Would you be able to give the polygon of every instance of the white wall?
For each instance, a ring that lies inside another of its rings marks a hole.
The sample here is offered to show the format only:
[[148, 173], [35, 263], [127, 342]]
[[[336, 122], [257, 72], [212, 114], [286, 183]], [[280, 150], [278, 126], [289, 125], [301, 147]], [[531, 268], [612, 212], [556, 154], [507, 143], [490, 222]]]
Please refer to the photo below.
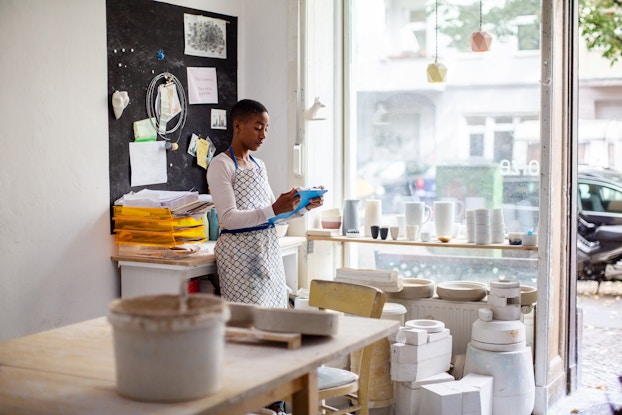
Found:
[[[115, 264], [110, 258], [116, 248], [109, 231], [108, 130], [106, 16], [105, 0], [0, 0], [0, 71], [3, 75], [3, 87], [0, 96], [0, 265], [0, 341], [11, 338], [104, 315], [108, 304], [119, 292], [119, 275]], [[278, 115], [287, 111], [285, 70], [287, 62], [285, 50], [287, 0], [181, 0], [170, 3], [239, 16], [239, 97], [252, 96], [265, 102], [272, 114], [273, 131], [269, 154], [262, 157], [270, 163], [289, 154], [278, 143], [285, 135], [274, 133], [286, 128], [287, 121]], [[286, 187], [287, 181], [277, 173], [271, 173], [274, 188]]]

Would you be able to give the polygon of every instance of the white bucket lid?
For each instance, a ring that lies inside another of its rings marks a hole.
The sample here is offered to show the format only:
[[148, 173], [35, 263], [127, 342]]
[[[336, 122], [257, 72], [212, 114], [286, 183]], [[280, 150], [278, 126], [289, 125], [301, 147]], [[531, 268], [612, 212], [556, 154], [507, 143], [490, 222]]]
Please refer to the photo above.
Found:
[[384, 304], [383, 308], [382, 317], [384, 317], [390, 315], [402, 315], [406, 314], [407, 311], [405, 306], [401, 304], [397, 303], [392, 303], [388, 302]]

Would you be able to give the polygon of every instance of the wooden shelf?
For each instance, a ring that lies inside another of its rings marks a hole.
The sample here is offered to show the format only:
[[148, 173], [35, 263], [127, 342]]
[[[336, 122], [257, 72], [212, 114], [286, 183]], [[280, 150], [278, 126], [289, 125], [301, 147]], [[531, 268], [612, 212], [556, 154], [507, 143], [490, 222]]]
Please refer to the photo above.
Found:
[[384, 240], [378, 239], [374, 239], [370, 237], [363, 237], [353, 238], [341, 236], [306, 235], [307, 241], [322, 241], [337, 242], [360, 243], [367, 243], [385, 245], [421, 246], [425, 247], [444, 248], [489, 249], [510, 250], [523, 251], [537, 251], [539, 247], [535, 246], [512, 245], [506, 244], [496, 244], [480, 245], [473, 243], [467, 243], [465, 239], [459, 238], [446, 243], [438, 241], [423, 242], [417, 241], [409, 241], [403, 238], [399, 238], [396, 240], [388, 239]]

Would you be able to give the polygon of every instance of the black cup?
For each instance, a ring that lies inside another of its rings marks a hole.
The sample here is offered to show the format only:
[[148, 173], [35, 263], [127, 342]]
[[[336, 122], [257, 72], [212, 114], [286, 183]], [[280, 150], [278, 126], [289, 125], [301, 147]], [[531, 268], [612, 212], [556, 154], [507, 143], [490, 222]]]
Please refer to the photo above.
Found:
[[376, 225], [373, 225], [369, 228], [371, 228], [371, 234], [373, 239], [377, 239], [379, 234], [380, 227]]
[[379, 230], [381, 239], [384, 240], [387, 238], [389, 229], [386, 227], [381, 227]]

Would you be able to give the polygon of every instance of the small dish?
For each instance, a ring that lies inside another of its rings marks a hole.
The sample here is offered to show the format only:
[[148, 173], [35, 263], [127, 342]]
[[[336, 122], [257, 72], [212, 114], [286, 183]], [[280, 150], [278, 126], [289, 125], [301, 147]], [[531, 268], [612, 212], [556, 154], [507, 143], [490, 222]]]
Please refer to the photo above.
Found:
[[451, 281], [447, 282], [442, 282], [437, 284], [436, 291], [440, 299], [456, 301], [479, 301], [486, 297], [488, 288], [486, 284], [478, 282], [468, 281]]

